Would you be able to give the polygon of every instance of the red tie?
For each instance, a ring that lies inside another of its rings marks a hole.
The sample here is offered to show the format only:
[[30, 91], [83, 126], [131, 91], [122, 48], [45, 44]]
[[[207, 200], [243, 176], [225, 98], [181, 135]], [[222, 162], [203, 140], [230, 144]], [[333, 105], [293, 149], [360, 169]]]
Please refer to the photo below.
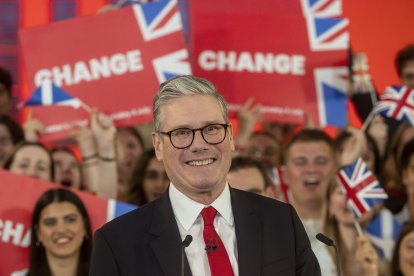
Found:
[[234, 275], [228, 255], [224, 246], [214, 227], [213, 222], [217, 212], [216, 208], [211, 207], [204, 208], [201, 213], [204, 221], [204, 229], [203, 233], [204, 239], [206, 246], [206, 251], [208, 258], [209, 263], [212, 276], [230, 276]]

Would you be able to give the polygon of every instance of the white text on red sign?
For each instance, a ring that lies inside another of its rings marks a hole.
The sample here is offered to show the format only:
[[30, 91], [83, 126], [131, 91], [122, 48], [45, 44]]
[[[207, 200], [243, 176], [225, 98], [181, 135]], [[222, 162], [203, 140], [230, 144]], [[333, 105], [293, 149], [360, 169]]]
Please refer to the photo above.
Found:
[[219, 51], [205, 50], [200, 53], [198, 60], [199, 66], [206, 71], [211, 71], [215, 70], [220, 71], [244, 72], [259, 73], [270, 73], [300, 75], [305, 75], [305, 55], [294, 55], [282, 54], [264, 53], [258, 52], [252, 53], [245, 51], [238, 53], [235, 51]]
[[78, 84], [82, 82], [89, 82], [101, 79], [102, 78], [109, 78], [112, 76], [118, 76], [143, 70], [144, 68], [141, 57], [141, 50], [132, 50], [125, 53], [116, 53], [110, 56], [104, 56], [97, 58], [93, 58], [88, 61], [78, 61], [73, 64], [65, 64], [61, 66], [56, 66], [50, 69], [41, 69], [36, 72], [34, 78], [35, 85], [39, 86], [45, 78], [51, 78], [56, 85], [61, 86], [68, 86]]

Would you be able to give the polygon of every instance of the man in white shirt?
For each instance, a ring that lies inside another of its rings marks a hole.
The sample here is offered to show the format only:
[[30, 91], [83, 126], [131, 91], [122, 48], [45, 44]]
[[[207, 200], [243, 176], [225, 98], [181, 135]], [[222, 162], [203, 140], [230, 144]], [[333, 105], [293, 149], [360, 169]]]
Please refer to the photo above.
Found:
[[[185, 275], [201, 276], [206, 275], [222, 276], [227, 275], [320, 275], [320, 269], [301, 222], [291, 206], [268, 198], [230, 188], [227, 182], [227, 177], [234, 148], [232, 128], [228, 121], [226, 104], [223, 97], [217, 92], [213, 84], [206, 80], [190, 76], [180, 76], [161, 84], [153, 103], [155, 130], [152, 135], [153, 143], [158, 159], [163, 161], [168, 176], [171, 181], [168, 191], [160, 198], [107, 224], [96, 232], [90, 275], [180, 275], [182, 268]], [[189, 234], [193, 240], [185, 250], [184, 261], [181, 257], [182, 242]]]
[[336, 165], [333, 141], [328, 135], [321, 130], [317, 129], [304, 129], [295, 135], [286, 146], [285, 151], [285, 166], [283, 174], [285, 184], [287, 184], [292, 195], [292, 203], [296, 210], [304, 226], [310, 240], [312, 248], [319, 262], [324, 264], [321, 268], [323, 275], [336, 275], [336, 270], [335, 263], [328, 250], [326, 245], [317, 240], [315, 236], [322, 231], [322, 220], [326, 207], [326, 198], [328, 187], [331, 181], [335, 180]]

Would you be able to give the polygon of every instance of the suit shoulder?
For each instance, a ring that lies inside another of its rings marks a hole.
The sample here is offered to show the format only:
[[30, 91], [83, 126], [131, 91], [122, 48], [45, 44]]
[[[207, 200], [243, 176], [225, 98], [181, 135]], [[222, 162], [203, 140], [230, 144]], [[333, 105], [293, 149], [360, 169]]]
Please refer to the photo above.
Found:
[[118, 217], [108, 222], [101, 227], [99, 231], [105, 235], [110, 234], [111, 236], [120, 234], [119, 235], [123, 236], [128, 233], [134, 233], [138, 234], [141, 232], [145, 232], [149, 227], [151, 220], [154, 208], [154, 204], [150, 203], [142, 207], [139, 207], [136, 209]]
[[234, 193], [235, 196], [242, 198], [251, 202], [257, 207], [259, 208], [263, 208], [278, 209], [282, 211], [290, 211], [291, 207], [292, 208], [290, 204], [279, 201], [275, 199], [269, 197], [263, 196], [253, 193], [240, 190], [236, 189], [232, 189]]

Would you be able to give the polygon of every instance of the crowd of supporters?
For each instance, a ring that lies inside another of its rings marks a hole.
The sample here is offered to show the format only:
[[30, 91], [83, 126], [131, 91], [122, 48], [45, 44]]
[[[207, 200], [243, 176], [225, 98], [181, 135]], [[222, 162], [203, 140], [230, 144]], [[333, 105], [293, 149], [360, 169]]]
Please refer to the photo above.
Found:
[[[313, 249], [321, 265], [323, 275], [335, 275], [340, 268], [344, 275], [414, 275], [414, 163], [414, 126], [377, 115], [373, 117], [365, 130], [350, 127], [339, 130], [336, 136], [329, 135], [309, 120], [302, 125], [294, 125], [278, 122], [263, 121], [260, 109], [250, 98], [239, 112], [239, 126], [233, 164], [228, 177], [230, 186], [288, 202], [294, 206], [306, 229]], [[0, 164], [2, 168], [16, 174], [24, 175], [56, 183], [57, 188], [46, 192], [39, 199], [33, 211], [29, 275], [87, 275], [93, 236], [87, 212], [79, 198], [64, 186], [141, 206], [158, 198], [168, 188], [169, 180], [150, 143], [152, 134], [139, 126], [117, 129], [111, 118], [95, 109], [91, 113], [91, 124], [87, 127], [80, 127], [62, 143], [44, 145], [39, 141], [43, 131], [42, 122], [30, 117], [22, 126], [8, 115], [11, 105], [13, 79], [6, 69], [0, 68]], [[354, 162], [360, 157], [365, 161], [388, 195], [387, 199], [356, 219], [335, 176], [339, 169]], [[398, 238], [380, 250], [369, 236], [368, 225], [378, 216], [390, 217], [403, 227]], [[408, 46], [397, 53], [396, 66], [402, 84], [414, 89], [414, 46]], [[339, 248], [341, 268], [337, 267], [335, 252], [314, 237], [319, 233], [323, 233], [332, 239]], [[63, 250], [57, 245], [71, 243], [71, 247]], [[362, 229], [362, 233], [357, 231], [356, 222]]]

